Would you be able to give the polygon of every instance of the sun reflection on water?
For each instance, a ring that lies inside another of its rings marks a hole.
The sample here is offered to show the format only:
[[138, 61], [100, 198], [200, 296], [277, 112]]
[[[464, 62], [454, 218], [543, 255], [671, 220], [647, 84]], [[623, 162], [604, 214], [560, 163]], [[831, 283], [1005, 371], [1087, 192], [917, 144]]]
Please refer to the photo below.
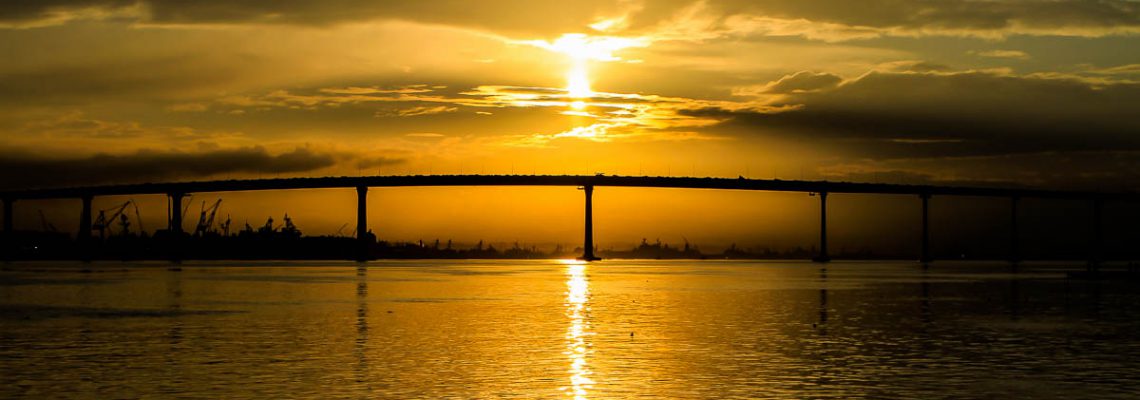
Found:
[[571, 386], [566, 390], [568, 395], [577, 400], [587, 400], [587, 392], [595, 382], [590, 378], [591, 372], [588, 363], [588, 358], [591, 353], [592, 344], [588, 339], [593, 333], [588, 319], [589, 307], [589, 281], [586, 273], [587, 265], [583, 263], [568, 263], [566, 273], [568, 278], [567, 282], [566, 314], [570, 319], [570, 325], [566, 333], [567, 347], [565, 353], [570, 361], [569, 373]]

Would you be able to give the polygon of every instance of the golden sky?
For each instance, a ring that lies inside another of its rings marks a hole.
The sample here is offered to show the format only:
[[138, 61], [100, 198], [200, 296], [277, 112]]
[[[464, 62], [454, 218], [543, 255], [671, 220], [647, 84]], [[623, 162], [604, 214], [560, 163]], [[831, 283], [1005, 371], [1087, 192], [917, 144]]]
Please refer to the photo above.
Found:
[[[384, 2], [355, 0], [293, 1], [50, 0], [8, 3], [0, 7], [0, 186], [7, 188], [203, 179], [380, 174], [476, 173], [678, 175], [893, 182], [1130, 189], [1140, 188], [1140, 117], [1140, 3], [1130, 0], [852, 1], [708, 0], [603, 0], [567, 1], [521, 0]], [[650, 203], [666, 216], [672, 201], [688, 207], [719, 200], [721, 218], [748, 212], [747, 201], [697, 199], [688, 194], [659, 197], [636, 191], [622, 195], [622, 204]], [[537, 190], [518, 206], [538, 215], [565, 196], [576, 213], [580, 195]], [[329, 233], [352, 218], [341, 211], [313, 211], [308, 225]], [[560, 241], [576, 230], [532, 234]], [[471, 207], [424, 199], [426, 207]], [[504, 213], [513, 199], [486, 206]], [[308, 199], [291, 208], [310, 209], [321, 201]], [[630, 227], [613, 235], [638, 237]], [[679, 225], [676, 232], [701, 230]]]

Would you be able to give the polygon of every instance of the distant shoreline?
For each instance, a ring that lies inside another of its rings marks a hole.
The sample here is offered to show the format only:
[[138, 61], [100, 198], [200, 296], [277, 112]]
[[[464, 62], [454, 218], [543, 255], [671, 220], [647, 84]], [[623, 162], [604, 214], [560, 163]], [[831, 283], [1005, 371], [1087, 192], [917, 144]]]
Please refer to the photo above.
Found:
[[[175, 260], [297, 260], [521, 260], [526, 259], [543, 260], [576, 259], [584, 253], [581, 247], [556, 245], [553, 249], [518, 243], [490, 243], [464, 244], [438, 240], [406, 242], [376, 241], [370, 232], [367, 239], [332, 236], [301, 236], [299, 232], [288, 234], [279, 231], [260, 233], [243, 232], [237, 235], [185, 235], [180, 238], [167, 235], [118, 235], [83, 243], [61, 233], [23, 232], [8, 238], [0, 249], [0, 260], [170, 261]], [[643, 240], [640, 244], [624, 250], [594, 248], [594, 254], [603, 259], [638, 260], [811, 260], [818, 255], [815, 247], [793, 247], [776, 250], [765, 246], [739, 247], [735, 244], [719, 252], [703, 252], [696, 244], [686, 243], [679, 245]], [[828, 254], [834, 260], [871, 261], [917, 261], [918, 254], [883, 253], [864, 248], [841, 248]], [[932, 253], [934, 260], [960, 261], [1008, 261], [1005, 254], [997, 252], [962, 254], [946, 250]], [[1082, 262], [1088, 261], [1089, 254], [1077, 247], [1045, 256], [1023, 255], [1022, 260]], [[1108, 254], [1101, 260], [1133, 261], [1129, 254]]]

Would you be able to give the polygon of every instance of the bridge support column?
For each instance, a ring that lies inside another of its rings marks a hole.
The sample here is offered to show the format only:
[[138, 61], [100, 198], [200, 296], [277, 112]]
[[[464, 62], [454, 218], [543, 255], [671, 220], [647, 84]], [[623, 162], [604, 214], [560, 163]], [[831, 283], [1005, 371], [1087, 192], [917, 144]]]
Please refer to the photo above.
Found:
[[368, 234], [367, 221], [367, 197], [368, 187], [364, 186], [360, 186], [356, 188], [358, 205], [357, 210], [357, 248], [356, 261], [366, 261], [370, 258], [371, 240]]
[[179, 193], [172, 193], [168, 194], [171, 200], [170, 220], [168, 222], [168, 232], [175, 237], [181, 236], [183, 233], [182, 208], [182, 200], [185, 194]]
[[929, 263], [933, 261], [930, 253], [929, 238], [929, 203], [930, 195], [925, 193], [920, 195], [922, 203], [922, 221], [921, 244], [921, 252], [919, 260], [922, 263]]
[[1089, 268], [1094, 271], [1099, 269], [1100, 265], [1103, 260], [1103, 242], [1102, 219], [1103, 200], [1099, 199], [1093, 199], [1092, 231], [1092, 237], [1089, 254]]
[[1019, 245], [1018, 209], [1019, 197], [1011, 197], [1010, 224], [1010, 238], [1009, 261], [1015, 265], [1020, 262]]
[[580, 188], [585, 194], [585, 220], [583, 255], [578, 259], [585, 261], [594, 261], [601, 259], [594, 254], [593, 232], [592, 215], [592, 196], [594, 187], [591, 185], [586, 185]]
[[182, 205], [182, 201], [186, 194], [174, 192], [169, 194], [171, 207], [170, 212], [170, 218], [168, 221], [168, 257], [172, 262], [181, 262], [183, 253], [182, 243], [184, 239]]
[[819, 192], [820, 204], [820, 247], [819, 252], [813, 259], [814, 262], [829, 262], [831, 259], [828, 252], [827, 245], [827, 212], [826, 210], [827, 192]]

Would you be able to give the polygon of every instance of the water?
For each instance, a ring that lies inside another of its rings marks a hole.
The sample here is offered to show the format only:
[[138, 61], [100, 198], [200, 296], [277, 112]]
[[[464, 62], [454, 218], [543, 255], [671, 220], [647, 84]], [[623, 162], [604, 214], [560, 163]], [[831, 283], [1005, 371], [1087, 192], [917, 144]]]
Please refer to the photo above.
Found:
[[1140, 310], [1140, 292], [1133, 283], [1070, 281], [1057, 269], [1039, 267], [1011, 273], [1005, 265], [933, 265], [927, 270], [910, 263], [831, 263], [825, 271], [810, 263], [701, 261], [605, 261], [588, 265], [554, 261], [421, 261], [369, 263], [366, 269], [351, 263], [189, 263], [172, 272], [166, 264], [118, 264], [12, 263], [0, 270], [0, 398], [569, 398], [918, 398], [1129, 398], [1140, 392]]

